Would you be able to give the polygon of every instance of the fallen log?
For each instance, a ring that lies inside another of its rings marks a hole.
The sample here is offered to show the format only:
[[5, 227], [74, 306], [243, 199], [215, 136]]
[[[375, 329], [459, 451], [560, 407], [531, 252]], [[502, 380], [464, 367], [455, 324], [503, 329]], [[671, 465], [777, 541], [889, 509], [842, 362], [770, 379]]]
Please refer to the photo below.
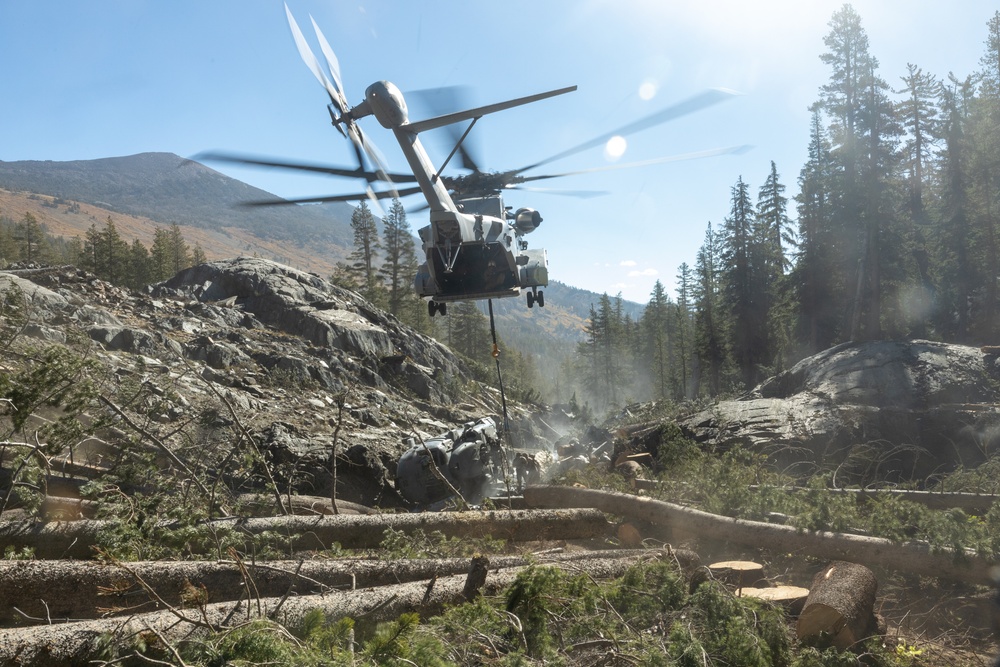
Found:
[[841, 650], [845, 650], [871, 635], [875, 627], [874, 606], [878, 582], [873, 572], [862, 565], [846, 562], [833, 562], [814, 576], [810, 591], [796, 625], [797, 636], [801, 639], [815, 640], [820, 639], [828, 640], [831, 644]]
[[[504, 539], [518, 541], [531, 541], [593, 538], [607, 534], [610, 527], [601, 513], [595, 510], [536, 510], [476, 511], [472, 512], [317, 516], [313, 517], [293, 516], [242, 519], [233, 517], [204, 523], [205, 530], [223, 533], [242, 533], [251, 538], [268, 533], [283, 536], [291, 550], [326, 550], [337, 544], [346, 549], [378, 548], [389, 529], [411, 534], [421, 529], [424, 533], [440, 532], [447, 537]], [[81, 520], [72, 522], [36, 522], [26, 521], [0, 522], [0, 552], [8, 547], [18, 550], [30, 548], [39, 559], [92, 557], [101, 530], [114, 528], [107, 520]], [[169, 531], [171, 523], [161, 526]]]
[[[44, 623], [98, 618], [163, 609], [163, 603], [179, 607], [192, 588], [203, 590], [209, 602], [235, 601], [250, 594], [261, 597], [277, 597], [285, 594], [306, 595], [402, 583], [458, 574], [469, 570], [469, 558], [443, 558], [439, 559], [361, 559], [247, 562], [223, 561], [153, 561], [131, 562], [118, 565], [94, 561], [67, 560], [53, 561], [0, 561], [0, 625]], [[549, 554], [536, 556], [491, 556], [491, 569], [501, 570], [533, 563], [554, 564], [601, 559], [626, 558], [641, 555], [643, 550], [618, 549]], [[140, 578], [155, 596], [138, 583]], [[685, 561], [680, 561], [682, 569], [689, 564]]]
[[994, 559], [981, 557], [971, 552], [955, 552], [948, 550], [934, 550], [925, 543], [915, 541], [899, 543], [880, 538], [822, 531], [802, 531], [793, 527], [725, 517], [670, 503], [628, 494], [570, 487], [548, 486], [536, 486], [525, 489], [525, 499], [528, 506], [553, 508], [588, 507], [612, 514], [645, 521], [706, 539], [738, 543], [764, 550], [809, 555], [821, 558], [882, 566], [899, 571], [981, 585], [992, 585], [991, 568], [996, 564]]
[[[326, 497], [298, 495], [283, 495], [282, 499], [284, 507], [293, 514], [310, 516], [321, 515], [334, 515], [331, 499]], [[237, 502], [245, 506], [251, 511], [253, 516], [272, 516], [283, 513], [277, 507], [277, 503], [273, 495], [253, 494], [240, 494], [237, 498]], [[337, 499], [338, 513], [351, 515], [362, 514], [377, 514], [378, 510], [358, 503]]]
[[[355, 618], [359, 633], [367, 632], [377, 623], [395, 619], [403, 612], [417, 612], [424, 618], [438, 614], [447, 606], [463, 602], [467, 576], [463, 574], [438, 578], [431, 589], [422, 581], [362, 590], [296, 597], [264, 598], [204, 605], [196, 609], [163, 611], [118, 618], [0, 630], [0, 664], [35, 664], [53, 667], [86, 664], [98, 645], [105, 644], [110, 635], [117, 645], [128, 647], [130, 639], [139, 633], [154, 630], [172, 644], [203, 635], [210, 630], [235, 626], [254, 618], [269, 617], [287, 626], [296, 626], [308, 611], [319, 608], [332, 620], [345, 617]], [[650, 558], [663, 553], [644, 551], [629, 559], [598, 559], [570, 565], [575, 570], [602, 579], [620, 576], [641, 558]], [[512, 568], [500, 572], [490, 571], [480, 592], [484, 595], [496, 595], [512, 583], [523, 568]]]
[[[950, 492], [897, 489], [870, 489], [836, 488], [822, 490], [832, 495], [852, 496], [861, 502], [874, 500], [881, 495], [917, 503], [934, 510], [961, 509], [969, 513], [978, 515], [986, 512], [1000, 499], [1000, 495], [963, 492]], [[662, 487], [663, 483], [657, 480], [635, 479], [632, 487], [641, 490], [656, 490]], [[815, 493], [816, 489], [798, 486], [770, 487], [778, 491]], [[751, 490], [760, 489], [758, 485], [750, 485]]]

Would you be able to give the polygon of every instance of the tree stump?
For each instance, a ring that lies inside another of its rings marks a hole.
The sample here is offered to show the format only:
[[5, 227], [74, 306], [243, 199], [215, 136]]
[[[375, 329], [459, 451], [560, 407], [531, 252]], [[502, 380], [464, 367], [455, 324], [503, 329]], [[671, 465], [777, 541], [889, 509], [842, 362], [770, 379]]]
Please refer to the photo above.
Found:
[[796, 616], [800, 614], [809, 593], [808, 589], [800, 587], [787, 585], [781, 585], [768, 588], [755, 588], [751, 587], [743, 588], [740, 592], [741, 597], [753, 598], [770, 602], [781, 606], [786, 609], [789, 615]]
[[763, 565], [750, 561], [736, 561], [725, 561], [713, 563], [708, 565], [713, 577], [727, 584], [738, 588], [753, 587], [758, 585], [764, 580]]
[[878, 583], [873, 572], [863, 565], [836, 560], [819, 572], [813, 579], [810, 592], [797, 622], [797, 634], [800, 639], [827, 640], [834, 646], [842, 650], [847, 649], [868, 636], [873, 628], [873, 610]]
[[638, 528], [632, 523], [628, 522], [624, 522], [617, 527], [616, 532], [616, 536], [623, 546], [633, 548], [642, 546], [642, 536]]

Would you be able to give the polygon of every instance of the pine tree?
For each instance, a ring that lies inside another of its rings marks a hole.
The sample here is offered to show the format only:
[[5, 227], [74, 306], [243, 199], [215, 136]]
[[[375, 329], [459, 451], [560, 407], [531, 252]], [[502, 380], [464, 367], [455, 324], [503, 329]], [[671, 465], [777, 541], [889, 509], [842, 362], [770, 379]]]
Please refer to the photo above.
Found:
[[837, 269], [835, 254], [839, 250], [838, 234], [834, 227], [831, 194], [834, 167], [825, 133], [820, 122], [819, 110], [813, 110], [807, 163], [802, 168], [798, 181], [800, 190], [797, 199], [799, 245], [791, 282], [795, 301], [798, 305], [799, 321], [799, 338], [805, 341], [807, 353], [815, 353], [830, 346], [839, 336], [840, 314], [846, 303], [843, 297], [843, 276]]
[[640, 323], [648, 349], [644, 356], [650, 361], [650, 371], [655, 398], [668, 399], [671, 395], [670, 359], [671, 355], [669, 330], [670, 318], [670, 302], [665, 289], [661, 282], [657, 280], [650, 295], [650, 299], [645, 308]]
[[139, 239], [135, 239], [132, 244], [129, 250], [128, 260], [129, 276], [127, 283], [130, 288], [137, 290], [141, 290], [146, 286], [152, 283], [151, 277], [152, 271], [152, 265], [149, 252]]
[[385, 257], [379, 272], [388, 291], [388, 311], [395, 316], [403, 318], [406, 301], [411, 301], [413, 293], [412, 286], [417, 270], [417, 263], [414, 240], [407, 219], [405, 209], [398, 199], [394, 199], [391, 207], [383, 221], [383, 238], [382, 247]]
[[893, 106], [886, 96], [888, 86], [876, 73], [879, 62], [870, 55], [868, 37], [861, 25], [861, 18], [850, 5], [845, 5], [831, 19], [831, 32], [823, 39], [829, 50], [820, 58], [833, 69], [830, 83], [822, 87], [819, 107], [830, 116], [831, 155], [835, 167], [832, 222], [837, 233], [841, 262], [840, 269], [852, 297], [847, 310], [847, 329], [854, 340], [875, 339], [881, 337], [883, 248], [882, 233], [892, 222], [893, 204], [890, 199], [889, 179], [896, 165], [895, 140], [899, 133], [893, 114]]
[[450, 346], [457, 352], [482, 364], [491, 360], [490, 354], [492, 347], [488, 318], [481, 311], [475, 301], [461, 301], [453, 304], [446, 319], [452, 320], [448, 323], [452, 330], [452, 336]]
[[[753, 301], [755, 305], [755, 317], [759, 320], [761, 353], [758, 360], [761, 366], [766, 366], [768, 374], [782, 364], [784, 352], [791, 337], [786, 305], [788, 281], [785, 274], [791, 267], [791, 263], [785, 251], [785, 247], [794, 247], [796, 242], [787, 213], [787, 199], [784, 195], [785, 186], [781, 182], [775, 164], [772, 160], [770, 172], [763, 186], [759, 189], [752, 235], [751, 253]], [[763, 379], [762, 374], [758, 373], [755, 383]]]
[[989, 20], [985, 52], [980, 61], [981, 69], [977, 74], [980, 85], [980, 95], [973, 101], [968, 125], [968, 144], [971, 148], [970, 221], [974, 231], [976, 255], [970, 259], [983, 269], [983, 281], [979, 308], [974, 326], [978, 340], [991, 340], [1000, 325], [1000, 296], [995, 275], [1000, 262], [1000, 175], [1000, 165], [997, 158], [1000, 153], [1000, 10]]
[[173, 223], [170, 228], [168, 233], [169, 251], [169, 259], [171, 271], [173, 275], [192, 265], [190, 250], [177, 223]]
[[754, 386], [759, 360], [762, 355], [763, 335], [760, 317], [760, 304], [755, 302], [755, 286], [753, 246], [754, 213], [747, 184], [740, 177], [732, 190], [730, 215], [725, 219], [719, 235], [723, 297], [726, 312], [731, 321], [729, 329], [731, 336], [730, 348], [733, 359], [739, 369], [744, 387], [748, 389]]
[[109, 214], [104, 229], [100, 234], [98, 254], [102, 256], [101, 264], [104, 272], [97, 272], [98, 276], [116, 285], [126, 284], [127, 280], [129, 249], [129, 245], [121, 236], [113, 220]]
[[15, 234], [20, 247], [20, 259], [33, 263], [46, 261], [46, 235], [36, 217], [30, 212], [26, 212], [17, 227]]
[[[695, 329], [695, 342], [698, 358], [708, 373], [708, 392], [712, 397], [721, 393], [723, 369], [726, 361], [725, 334], [720, 298], [720, 279], [718, 274], [719, 258], [719, 247], [710, 222], [704, 242], [697, 254], [693, 289]], [[700, 378], [696, 378], [696, 395], [700, 384]]]
[[678, 385], [674, 393], [675, 397], [679, 399], [687, 399], [692, 397], [689, 381], [692, 370], [692, 344], [693, 340], [691, 308], [694, 280], [693, 272], [687, 263], [682, 263], [678, 269], [677, 280], [677, 302], [674, 311], [674, 348], [675, 354], [671, 356], [672, 365], [679, 371]]
[[943, 86], [941, 105], [944, 111], [942, 132], [945, 146], [940, 162], [941, 195], [940, 199], [941, 221], [934, 262], [939, 274], [935, 291], [938, 307], [934, 314], [935, 327], [945, 339], [965, 343], [970, 342], [970, 335], [974, 286], [981, 282], [979, 271], [970, 259], [973, 255], [973, 239], [969, 215], [969, 153], [966, 136], [970, 102], [973, 95], [974, 84], [971, 76], [961, 80], [952, 75], [947, 86]]
[[375, 300], [378, 283], [375, 265], [380, 247], [375, 219], [368, 206], [366, 200], [362, 200], [359, 206], [352, 215], [351, 224], [353, 232], [354, 249], [349, 256], [352, 271], [358, 275], [362, 295], [371, 300]]
[[168, 279], [177, 273], [173, 268], [175, 264], [173, 257], [174, 254], [170, 231], [157, 227], [154, 231], [154, 240], [150, 250], [151, 268], [151, 282], [160, 282]]

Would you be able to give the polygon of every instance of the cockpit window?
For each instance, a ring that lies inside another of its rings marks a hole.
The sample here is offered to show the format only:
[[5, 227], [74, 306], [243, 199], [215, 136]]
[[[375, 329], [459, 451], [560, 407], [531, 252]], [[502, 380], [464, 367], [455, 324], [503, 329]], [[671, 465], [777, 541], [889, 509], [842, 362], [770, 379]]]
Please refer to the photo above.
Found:
[[502, 199], [498, 196], [491, 196], [487, 197], [472, 197], [455, 201], [464, 213], [487, 215], [503, 219], [504, 212]]

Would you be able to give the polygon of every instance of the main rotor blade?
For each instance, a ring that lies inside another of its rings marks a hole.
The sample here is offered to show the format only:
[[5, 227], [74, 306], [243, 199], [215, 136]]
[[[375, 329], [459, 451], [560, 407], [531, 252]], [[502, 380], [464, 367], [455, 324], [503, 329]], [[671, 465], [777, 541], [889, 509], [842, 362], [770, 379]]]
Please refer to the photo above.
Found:
[[342, 114], [346, 111], [346, 100], [339, 91], [324, 74], [318, 60], [312, 51], [286, 3], [285, 8], [287, 19], [297, 48], [301, 58], [310, 70], [327, 91], [332, 103], [337, 107], [338, 111]]
[[557, 189], [530, 187], [518, 185], [512, 185], [504, 189], [524, 191], [564, 196], [568, 196], [586, 199], [596, 197], [607, 195], [611, 193], [607, 191], [573, 190]]
[[516, 173], [521, 173], [600, 145], [604, 144], [614, 136], [625, 136], [675, 119], [721, 102], [738, 94], [733, 91], [722, 89], [710, 89], [674, 105], [592, 139], [541, 161], [520, 169]]
[[[465, 106], [464, 101], [469, 98], [466, 93], [468, 86], [448, 86], [439, 88], [427, 89], [407, 92], [407, 98], [413, 97], [424, 104], [436, 116], [444, 115]], [[467, 170], [476, 172], [480, 171], [481, 160], [476, 159], [475, 154], [479, 153], [478, 148], [468, 135], [468, 129], [461, 128], [456, 124], [449, 124], [442, 129], [447, 132], [453, 146], [457, 146], [457, 150], [461, 167]]]
[[514, 182], [519, 183], [597, 172], [634, 168], [678, 161], [684, 161], [730, 154], [739, 154], [747, 152], [753, 147], [749, 145], [735, 146], [708, 150], [626, 163], [608, 165], [580, 170], [546, 175], [517, 176]]
[[377, 199], [388, 199], [417, 194], [422, 191], [417, 187], [397, 191], [385, 191], [366, 193], [357, 193], [345, 195], [332, 195], [301, 198], [260, 200], [243, 202], [239, 206], [255, 207], [323, 203], [359, 201], [372, 196]]
[[[277, 159], [212, 152], [202, 152], [192, 158], [198, 161], [215, 161], [257, 166], [278, 168], [310, 172], [342, 177], [357, 178], [368, 180], [379, 180], [379, 175], [371, 171], [366, 171], [360, 167], [354, 169], [311, 163], [297, 163]], [[388, 181], [395, 183], [412, 183], [417, 179], [411, 174], [404, 174], [384, 173]]]
[[498, 103], [443, 115], [426, 120], [413, 122], [402, 125], [401, 129], [417, 133], [440, 127], [464, 120], [474, 119], [492, 113], [556, 96], [575, 91], [577, 86], [568, 87]]

